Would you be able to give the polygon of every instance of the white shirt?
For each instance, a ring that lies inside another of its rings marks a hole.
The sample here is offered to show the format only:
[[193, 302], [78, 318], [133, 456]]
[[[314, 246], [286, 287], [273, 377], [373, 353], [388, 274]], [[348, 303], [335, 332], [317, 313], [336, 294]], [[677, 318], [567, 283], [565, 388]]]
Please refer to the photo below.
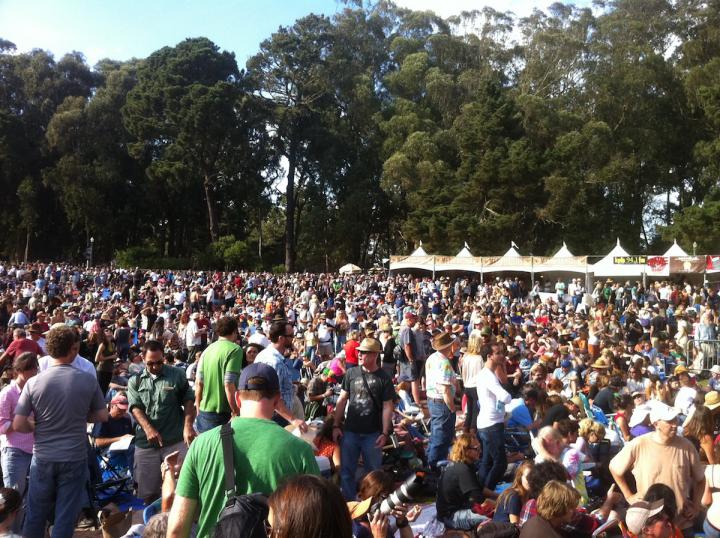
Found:
[[690, 409], [696, 396], [696, 390], [690, 387], [681, 387], [678, 392], [675, 399], [674, 403], [674, 407], [679, 410], [685, 415], [689, 414]]
[[[69, 365], [78, 370], [91, 374], [94, 378], [97, 375], [93, 364], [89, 361], [78, 354]], [[39, 359], [39, 373], [51, 367], [52, 358], [49, 354]]]
[[477, 429], [486, 428], [504, 422], [505, 414], [505, 405], [511, 402], [511, 395], [502, 387], [494, 373], [487, 368], [483, 368], [478, 376], [477, 387], [478, 403], [480, 408], [477, 420]]
[[185, 332], [186, 344], [188, 347], [201, 345], [202, 341], [201, 336], [198, 334], [199, 328], [195, 320], [191, 319], [187, 324]]
[[631, 378], [628, 378], [626, 384], [627, 393], [632, 394], [636, 392], [640, 392], [644, 393], [647, 387], [650, 383], [649, 378], [642, 378], [639, 380], [635, 380]]

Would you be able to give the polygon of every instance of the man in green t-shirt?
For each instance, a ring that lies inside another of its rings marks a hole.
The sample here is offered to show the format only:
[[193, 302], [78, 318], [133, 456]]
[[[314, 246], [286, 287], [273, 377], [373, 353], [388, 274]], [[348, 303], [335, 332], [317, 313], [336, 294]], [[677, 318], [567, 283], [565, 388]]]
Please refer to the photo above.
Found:
[[[253, 363], [242, 370], [235, 399], [240, 409], [240, 417], [232, 419], [235, 478], [235, 490], [237, 494], [262, 493], [268, 495], [274, 491], [282, 480], [290, 476], [300, 474], [320, 474], [311, 446], [282, 428], [271, 420], [280, 399], [279, 381], [276, 373], [270, 366], [260, 363]], [[199, 436], [191, 446], [182, 467], [168, 524], [168, 537], [188, 538], [195, 515], [199, 508], [198, 528], [197, 537], [202, 538], [212, 535], [214, 527], [227, 500], [224, 493], [224, 464], [219, 427]]]
[[242, 348], [235, 343], [238, 327], [237, 321], [233, 317], [225, 316], [219, 319], [216, 325], [216, 331], [219, 337], [217, 341], [210, 345], [203, 352], [197, 370], [197, 377], [195, 389], [196, 401], [196, 406], [199, 411], [197, 418], [197, 431], [202, 433], [229, 421], [232, 416], [238, 416], [238, 408], [234, 398], [241, 369], [243, 354]]

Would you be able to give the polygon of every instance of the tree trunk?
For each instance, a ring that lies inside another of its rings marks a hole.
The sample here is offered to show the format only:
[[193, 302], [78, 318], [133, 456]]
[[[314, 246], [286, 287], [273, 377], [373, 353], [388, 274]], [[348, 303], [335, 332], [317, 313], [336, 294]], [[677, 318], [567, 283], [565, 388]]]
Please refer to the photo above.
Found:
[[216, 209], [214, 203], [214, 197], [212, 191], [212, 184], [210, 178], [206, 175], [204, 179], [204, 187], [208, 216], [210, 237], [212, 242], [216, 242], [218, 239], [218, 219]]
[[297, 153], [297, 143], [294, 136], [290, 142], [290, 149], [288, 153], [288, 168], [286, 194], [286, 212], [285, 235], [285, 269], [289, 274], [295, 272], [296, 253], [295, 234], [295, 176]]
[[24, 253], [24, 263], [27, 263], [28, 259], [29, 252], [29, 248], [31, 232], [30, 228], [28, 225], [26, 232], [26, 239]]
[[259, 215], [258, 228], [258, 257], [260, 261], [260, 265], [262, 266], [262, 261], [263, 239], [263, 222], [262, 215]]

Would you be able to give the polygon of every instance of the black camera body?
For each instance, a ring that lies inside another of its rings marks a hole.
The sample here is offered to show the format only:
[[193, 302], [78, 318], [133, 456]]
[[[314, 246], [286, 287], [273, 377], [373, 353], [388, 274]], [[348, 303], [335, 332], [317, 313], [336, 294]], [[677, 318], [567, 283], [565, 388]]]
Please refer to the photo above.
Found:
[[376, 503], [371, 507], [369, 513], [373, 516], [378, 511], [384, 515], [388, 515], [399, 505], [413, 502], [415, 498], [419, 493], [422, 487], [426, 473], [418, 471], [413, 474], [394, 491], [383, 500]]

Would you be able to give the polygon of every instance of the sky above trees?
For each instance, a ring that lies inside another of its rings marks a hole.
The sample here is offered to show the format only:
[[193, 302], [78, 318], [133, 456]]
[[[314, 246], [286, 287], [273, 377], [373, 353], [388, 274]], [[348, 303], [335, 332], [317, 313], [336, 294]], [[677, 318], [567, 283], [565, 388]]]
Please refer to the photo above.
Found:
[[[99, 2], [94, 0], [1, 0], [0, 5], [0, 35], [16, 44], [19, 51], [25, 52], [37, 47], [53, 52], [57, 58], [74, 50], [82, 52], [91, 66], [104, 57], [125, 61], [133, 57], [144, 58], [165, 45], [173, 45], [188, 37], [206, 36], [225, 50], [234, 52], [240, 65], [257, 52], [258, 44], [280, 26], [290, 25], [297, 19], [310, 13], [316, 13], [331, 16], [343, 8], [344, 4], [337, 0], [212, 0], [208, 2], [193, 0], [165, 0], [114, 2]], [[398, 0], [397, 5], [417, 10], [433, 10], [439, 15], [446, 17], [486, 6], [502, 11], [509, 10], [520, 16], [529, 15], [534, 8], [545, 9], [553, 2], [546, 0], [449, 0], [441, 2], [434, 0]], [[589, 5], [590, 1], [582, 0], [574, 3], [579, 6]]]

